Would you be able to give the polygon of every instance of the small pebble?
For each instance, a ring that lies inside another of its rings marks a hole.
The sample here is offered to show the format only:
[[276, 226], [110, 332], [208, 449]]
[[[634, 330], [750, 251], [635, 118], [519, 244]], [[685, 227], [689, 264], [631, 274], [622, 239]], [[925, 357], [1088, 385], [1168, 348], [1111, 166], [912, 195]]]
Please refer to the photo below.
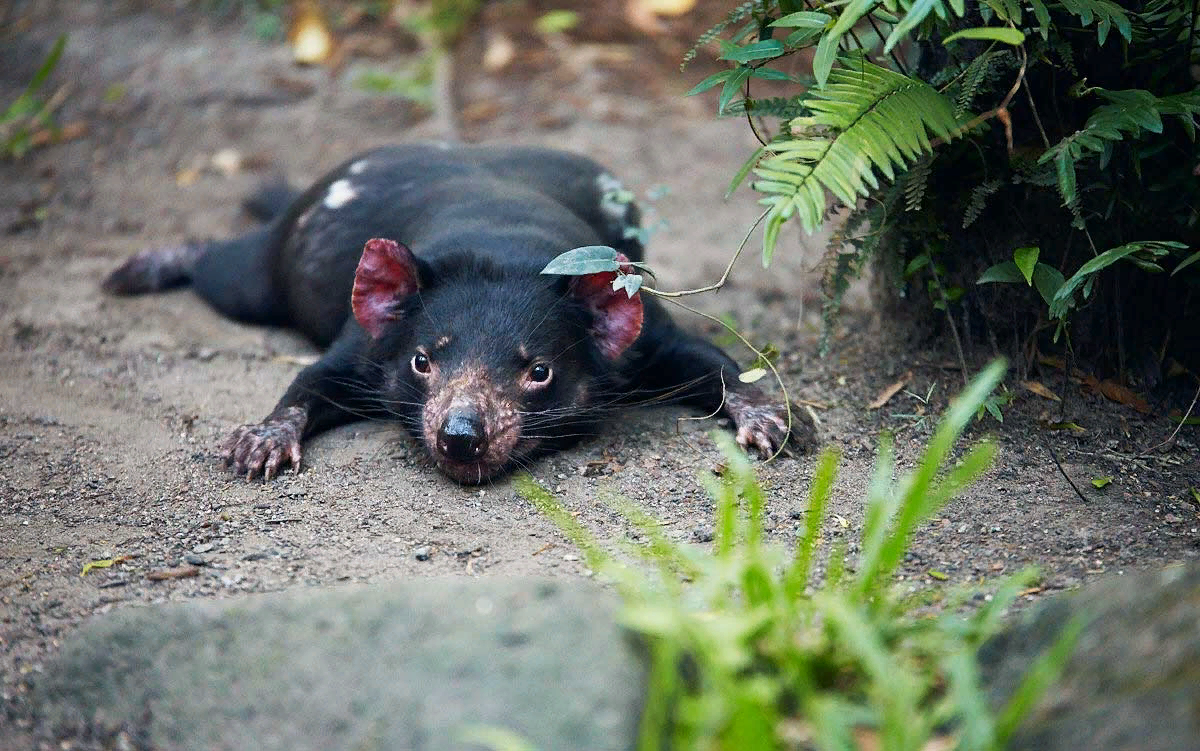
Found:
[[208, 562], [203, 556], [192, 554], [184, 555], [184, 561], [188, 564], [195, 566], [205, 566]]
[[213, 550], [215, 546], [211, 543], [203, 543], [197, 545], [193, 547], [192, 552], [199, 554], [209, 552]]
[[423, 546], [416, 549], [413, 554], [416, 560], [421, 561], [428, 561], [432, 555], [432, 549], [428, 546]]

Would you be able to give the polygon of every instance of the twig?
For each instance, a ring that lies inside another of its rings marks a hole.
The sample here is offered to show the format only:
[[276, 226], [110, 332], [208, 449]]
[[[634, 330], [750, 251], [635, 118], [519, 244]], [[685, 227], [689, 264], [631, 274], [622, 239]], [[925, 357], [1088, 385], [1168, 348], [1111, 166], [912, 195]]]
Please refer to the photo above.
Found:
[[942, 302], [946, 305], [944, 310], [950, 328], [960, 364], [964, 387], [969, 385], [968, 369], [963, 348], [956, 325], [949, 309], [949, 301], [945, 293], [945, 289], [936, 268], [936, 263], [931, 259], [928, 267], [933, 275], [935, 281], [942, 296]]
[[678, 298], [716, 290], [725, 285], [734, 265], [748, 242], [750, 235], [766, 217], [771, 209], [767, 209], [757, 218], [749, 228], [720, 278], [715, 283], [702, 287], [690, 290], [676, 291], [667, 292], [644, 285], [640, 288], [647, 292], [665, 298]]
[[1075, 484], [1066, 472], [1053, 449], [1047, 439], [1043, 435], [1043, 443], [1060, 472], [1082, 501], [1087, 503], [1088, 499]]
[[1174, 429], [1169, 436], [1159, 443], [1144, 450], [1138, 456], [1148, 455], [1173, 441], [1182, 427], [1190, 416], [1200, 396], [1200, 385], [1198, 385], [1197, 390], [1187, 410]]

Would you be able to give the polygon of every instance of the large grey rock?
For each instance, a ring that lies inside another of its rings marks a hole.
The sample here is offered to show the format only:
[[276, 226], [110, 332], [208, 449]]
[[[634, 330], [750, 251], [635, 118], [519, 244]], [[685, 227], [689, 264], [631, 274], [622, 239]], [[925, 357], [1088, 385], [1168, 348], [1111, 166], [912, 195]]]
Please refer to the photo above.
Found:
[[92, 737], [121, 727], [136, 744], [165, 749], [468, 749], [458, 733], [468, 725], [508, 728], [543, 749], [624, 749], [633, 747], [644, 690], [644, 673], [633, 647], [612, 620], [612, 601], [597, 587], [539, 580], [450, 578], [123, 610], [81, 627], [34, 689], [42, 729]]
[[1093, 619], [1083, 632], [1061, 680], [1027, 718], [1011, 745], [1012, 749], [1047, 750], [1100, 749], [1107, 751], [1194, 751], [1200, 748], [1200, 567], [1192, 565], [1105, 580], [1049, 602], [1025, 620], [987, 644], [979, 656], [984, 678], [998, 701], [1010, 696], [1032, 661], [1052, 644], [1073, 613], [1090, 612]]

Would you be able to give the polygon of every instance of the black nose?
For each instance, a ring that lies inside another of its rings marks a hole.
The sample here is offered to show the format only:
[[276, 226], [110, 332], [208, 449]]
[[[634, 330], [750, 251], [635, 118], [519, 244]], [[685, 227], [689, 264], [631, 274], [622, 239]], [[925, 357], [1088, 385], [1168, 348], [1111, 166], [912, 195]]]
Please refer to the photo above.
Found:
[[438, 448], [449, 459], [461, 462], [477, 461], [487, 450], [488, 444], [481, 415], [473, 409], [464, 409], [452, 412], [447, 416], [438, 432]]

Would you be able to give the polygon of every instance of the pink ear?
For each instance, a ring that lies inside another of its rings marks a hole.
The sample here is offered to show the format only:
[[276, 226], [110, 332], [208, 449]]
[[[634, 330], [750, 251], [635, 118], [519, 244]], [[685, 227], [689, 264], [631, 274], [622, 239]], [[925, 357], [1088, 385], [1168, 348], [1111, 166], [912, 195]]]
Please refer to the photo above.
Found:
[[[574, 277], [570, 284], [571, 293], [585, 303], [594, 314], [595, 318], [591, 333], [603, 354], [610, 359], [617, 359], [638, 337], [642, 328], [644, 311], [639, 292], [630, 298], [624, 289], [613, 290], [612, 283], [617, 276], [616, 272], [601, 272]], [[633, 267], [628, 264], [629, 259], [618, 252], [616, 260], [622, 264], [623, 273], [633, 273]]]
[[382, 333], [388, 321], [393, 320], [395, 304], [419, 289], [419, 278], [415, 258], [408, 248], [392, 240], [375, 238], [366, 243], [356, 271], [351, 297], [352, 311], [357, 321], [374, 338], [378, 338]]

